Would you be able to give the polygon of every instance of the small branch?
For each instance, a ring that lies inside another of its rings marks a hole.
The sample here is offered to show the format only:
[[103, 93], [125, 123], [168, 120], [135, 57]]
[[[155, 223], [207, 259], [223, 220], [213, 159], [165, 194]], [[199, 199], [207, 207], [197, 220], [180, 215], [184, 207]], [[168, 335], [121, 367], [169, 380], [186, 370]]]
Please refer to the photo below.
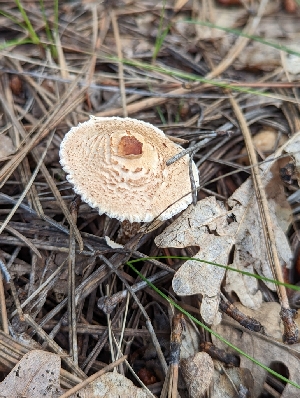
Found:
[[[70, 229], [69, 251], [68, 264], [68, 314], [69, 334], [69, 338], [70, 354], [74, 362], [74, 363], [78, 364], [78, 355], [76, 323], [76, 313], [75, 290], [75, 269], [76, 247], [75, 234], [71, 224]], [[80, 202], [80, 198], [78, 196], [71, 204], [70, 209], [70, 213], [73, 221], [76, 226], [78, 207]]]
[[[0, 274], [0, 300], [1, 306], [0, 304], [1, 320], [2, 326], [4, 333], [9, 334], [8, 322], [6, 306], [5, 297], [4, 287], [3, 283], [2, 272], [6, 272], [5, 271], [6, 267], [4, 268], [1, 267]], [[5, 265], [3, 261], [0, 258], [0, 267], [2, 264]]]

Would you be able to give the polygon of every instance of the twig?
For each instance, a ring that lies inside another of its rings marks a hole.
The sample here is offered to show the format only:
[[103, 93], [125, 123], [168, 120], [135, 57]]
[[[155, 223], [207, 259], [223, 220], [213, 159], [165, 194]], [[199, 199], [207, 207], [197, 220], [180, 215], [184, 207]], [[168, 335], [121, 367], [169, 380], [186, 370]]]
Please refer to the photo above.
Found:
[[171, 357], [170, 362], [170, 376], [169, 391], [168, 398], [175, 398], [179, 395], [177, 394], [178, 376], [178, 370], [180, 358], [181, 343], [182, 339], [182, 334], [184, 327], [184, 318], [182, 313], [178, 313], [173, 316], [172, 323], [172, 330], [170, 342], [170, 353]]
[[[77, 324], [76, 315], [75, 288], [75, 269], [76, 247], [75, 234], [73, 229], [71, 225], [70, 230], [69, 252], [68, 261], [68, 315], [69, 331], [69, 335], [70, 355], [72, 356], [74, 363], [78, 365], [78, 356], [77, 339], [76, 322]], [[71, 204], [70, 213], [75, 225], [77, 220], [78, 204], [75, 199]]]
[[[84, 370], [87, 374], [90, 369], [100, 352], [104, 346], [108, 338], [108, 330], [106, 327], [106, 329], [99, 339], [97, 343], [84, 362], [81, 366]], [[124, 310], [124, 306], [122, 304], [118, 309], [116, 313], [111, 322], [112, 326], [115, 324], [123, 310]]]
[[[20, 306], [20, 308], [23, 308], [28, 304], [43, 291], [46, 286], [55, 278], [59, 275], [63, 268], [65, 264], [65, 260], [49, 277], [45, 282], [28, 297]], [[17, 311], [16, 309], [11, 315], [12, 316], [16, 315]]]
[[194, 153], [193, 151], [190, 155], [189, 160], [189, 175], [191, 186], [192, 198], [192, 202], [195, 207], [197, 203], [197, 188], [194, 176], [194, 172], [193, 168], [194, 166], [193, 159]]
[[18, 314], [21, 321], [24, 321], [24, 315], [20, 305], [20, 303], [17, 292], [15, 287], [14, 282], [11, 277], [9, 272], [9, 268], [18, 254], [19, 250], [15, 250], [9, 261], [8, 266], [6, 266], [4, 262], [0, 260], [0, 267], [2, 272], [5, 277], [7, 283], [9, 283], [12, 295], [16, 306], [16, 310]]
[[9, 334], [8, 321], [7, 314], [5, 297], [4, 288], [3, 282], [2, 273], [7, 271], [6, 267], [3, 261], [0, 259], [0, 296], [1, 310], [0, 308], [1, 316], [1, 320], [2, 326], [4, 333]]
[[204, 138], [203, 140], [196, 144], [188, 148], [183, 150], [175, 155], [171, 158], [167, 160], [166, 165], [169, 166], [181, 158], [188, 154], [195, 152], [202, 147], [204, 147], [207, 143], [211, 141], [211, 139], [217, 137], [217, 132], [211, 132], [211, 134], [203, 136], [201, 136], [201, 139]]
[[[132, 374], [136, 380], [137, 380], [147, 393], [150, 397], [155, 398], [155, 397], [147, 387], [141, 380], [134, 371], [133, 369], [127, 360], [126, 358], [125, 362], [129, 370]], [[112, 335], [114, 341], [118, 350], [119, 355], [121, 355], [123, 354], [119, 343], [117, 341], [113, 333]]]
[[[107, 315], [106, 313], [107, 318], [108, 330], [108, 337], [110, 349], [110, 353], [112, 361], [114, 362], [115, 360], [115, 355], [114, 348], [112, 342], [112, 327], [111, 320], [109, 312]], [[106, 285], [106, 291], [108, 297], [109, 295], [109, 285]]]
[[265, 331], [263, 326], [259, 321], [244, 314], [235, 306], [227, 300], [225, 296], [221, 293], [221, 299], [219, 305], [219, 309], [235, 320], [242, 326], [252, 331], [257, 332], [264, 334], [265, 334]]
[[[112, 312], [116, 306], [118, 304], [127, 297], [127, 289], [124, 290], [120, 291], [111, 296], [107, 296], [101, 297], [98, 301], [97, 305], [103, 312], [107, 314]], [[147, 278], [152, 283], [170, 274], [166, 271], [159, 271], [159, 272]], [[148, 286], [146, 282], [144, 281], [140, 281], [135, 284], [131, 286], [131, 290], [135, 293], [143, 289]]]

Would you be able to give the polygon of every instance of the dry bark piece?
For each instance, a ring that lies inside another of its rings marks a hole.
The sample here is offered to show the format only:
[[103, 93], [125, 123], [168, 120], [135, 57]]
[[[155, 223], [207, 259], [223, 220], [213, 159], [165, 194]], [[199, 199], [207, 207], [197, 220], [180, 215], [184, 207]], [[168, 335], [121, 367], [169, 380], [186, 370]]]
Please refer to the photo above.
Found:
[[[81, 196], [91, 207], [98, 208], [100, 214], [104, 213], [121, 221], [126, 220], [133, 222], [151, 222], [156, 216], [160, 220], [166, 220], [186, 208], [192, 201], [191, 189], [189, 175], [189, 156], [185, 156], [170, 166], [166, 167], [166, 161], [181, 151], [181, 147], [169, 140], [162, 131], [148, 123], [129, 118], [109, 117], [95, 117], [91, 116], [90, 120], [72, 128], [66, 135], [60, 146], [60, 162], [67, 174], [67, 179], [73, 184], [75, 192]], [[196, 167], [193, 163], [193, 172], [197, 187], [199, 181]]]
[[189, 392], [189, 397], [194, 398], [199, 398], [203, 396], [203, 395], [210, 385], [214, 372], [214, 364], [212, 359], [207, 353], [203, 352], [198, 352], [195, 356], [180, 360], [180, 368]]
[[202, 352], [205, 352], [210, 355], [211, 358], [219, 361], [222, 362], [228, 366], [233, 367], [238, 367], [240, 362], [238, 357], [232, 354], [228, 353], [227, 353], [223, 350], [218, 348], [211, 343], [206, 341], [202, 343], [201, 343], [200, 347]]

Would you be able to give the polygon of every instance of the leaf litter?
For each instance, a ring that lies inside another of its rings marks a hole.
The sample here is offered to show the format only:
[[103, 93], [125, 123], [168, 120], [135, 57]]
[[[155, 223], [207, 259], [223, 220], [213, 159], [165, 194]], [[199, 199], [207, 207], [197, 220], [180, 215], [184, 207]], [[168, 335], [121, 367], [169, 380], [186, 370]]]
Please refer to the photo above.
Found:
[[[269, 267], [266, 248], [256, 199], [253, 194], [252, 182], [250, 178], [228, 198], [228, 208], [214, 197], [209, 197], [198, 201], [196, 206], [191, 206], [185, 211], [161, 234], [155, 238], [155, 243], [160, 247], [171, 247], [182, 248], [190, 246], [199, 246], [200, 250], [194, 257], [199, 259], [224, 265], [229, 265], [237, 270], [256, 273], [272, 280], [273, 276]], [[299, 166], [297, 160], [300, 143], [300, 134], [293, 137], [287, 144], [274, 155], [275, 161], [271, 159], [261, 166], [264, 177], [265, 188], [269, 194], [269, 203], [276, 240], [276, 245], [282, 268], [290, 270], [293, 256], [285, 232], [291, 220], [291, 210], [285, 198], [283, 188], [279, 183], [279, 173], [278, 164], [276, 169], [277, 157], [284, 153], [294, 159], [296, 170]], [[221, 319], [218, 310], [220, 286], [225, 274], [225, 270], [212, 264], [201, 263], [189, 259], [175, 274], [172, 284], [175, 293], [182, 296], [197, 294], [203, 294], [200, 313], [207, 324], [219, 323]], [[228, 293], [235, 292], [243, 304], [250, 308], [259, 308], [262, 302], [262, 294], [259, 288], [257, 279], [232, 271], [227, 271], [225, 289]], [[233, 248], [233, 262], [228, 264], [229, 254]], [[270, 290], [275, 290], [275, 285], [269, 282], [265, 282]]]
[[[124, 342], [122, 349], [130, 354], [129, 360], [118, 365], [118, 372], [107, 373], [99, 393], [112, 394], [139, 394], [151, 396], [197, 396], [209, 385], [211, 396], [259, 394], [263, 389], [274, 397], [274, 382], [256, 365], [234, 356], [228, 360], [226, 348], [216, 341], [203, 353], [210, 337], [200, 327], [197, 334], [187, 319], [180, 343], [181, 359], [190, 359], [185, 363], [178, 360], [171, 378], [166, 377], [165, 366], [175, 356], [166, 301], [126, 268], [130, 254], [135, 259], [167, 255], [195, 256], [272, 278], [261, 229], [260, 217], [250, 180], [246, 181], [250, 169], [240, 159], [245, 155], [243, 142], [229, 98], [231, 94], [207, 80], [215, 77], [245, 91], [233, 92], [251, 131], [260, 162], [270, 155], [283, 157], [276, 162], [269, 159], [260, 166], [267, 195], [280, 263], [286, 280], [291, 283], [298, 282], [300, 273], [296, 256], [299, 243], [297, 202], [291, 199], [293, 218], [285, 197], [295, 198], [299, 187], [299, 144], [293, 144], [294, 133], [300, 130], [297, 97], [299, 74], [297, 59], [299, 28], [297, 7], [288, 15], [279, 1], [245, 2], [232, 8], [218, 2], [177, 1], [175, 5], [167, 0], [153, 5], [146, 1], [111, 3], [108, 8], [99, 2], [61, 3], [57, 15], [52, 3], [44, 2], [45, 14], [34, 3], [20, 2], [40, 40], [40, 45], [29, 43], [32, 38], [17, 21], [23, 20], [20, 10], [10, 2], [3, 2], [2, 7], [11, 18], [1, 15], [1, 63], [0, 200], [0, 257], [3, 274], [10, 278], [0, 280], [1, 316], [0, 347], [1, 369], [6, 376], [27, 352], [37, 347], [50, 352], [57, 367], [55, 381], [47, 385], [54, 394], [65, 394], [77, 384], [82, 395], [90, 396], [94, 383], [82, 387], [83, 379], [113, 364], [119, 349], [113, 337]], [[185, 147], [198, 147], [205, 131], [233, 131], [230, 137], [218, 134], [193, 155], [200, 173], [201, 183], [196, 208], [191, 207], [167, 227], [170, 242], [164, 250], [154, 245], [154, 238], [162, 232], [163, 225], [123, 234], [128, 228], [77, 201], [77, 209], [70, 207], [74, 194], [58, 162], [58, 147], [67, 131], [90, 116], [128, 116], [149, 122], [163, 130], [169, 138]], [[254, 278], [203, 263], [181, 262], [171, 258], [160, 261], [149, 258], [141, 267], [142, 275], [153, 279], [159, 288], [175, 296], [188, 311], [210, 324], [238, 345], [232, 330], [246, 331], [238, 324], [226, 326], [227, 318], [219, 312], [219, 302], [228, 298], [230, 306], [236, 299], [253, 310], [249, 318], [257, 318], [263, 324], [266, 335], [252, 333], [252, 343], [260, 348], [259, 352], [246, 342], [241, 347], [264, 364], [271, 367], [273, 359], [281, 358], [289, 370], [289, 380], [300, 383], [291, 366], [297, 368], [299, 359], [292, 349], [276, 342], [283, 330], [277, 307], [271, 311], [277, 334], [271, 334], [272, 322], [262, 311], [266, 300], [277, 301], [273, 284], [257, 282]], [[261, 36], [273, 43], [269, 46], [214, 26], [209, 23]], [[27, 394], [34, 385], [33, 372], [40, 372], [34, 364], [28, 368], [26, 385], [21, 393]], [[188, 375], [199, 373], [199, 386], [193, 387], [193, 377], [187, 375], [185, 383], [179, 370], [192, 363]], [[213, 358], [214, 370], [205, 374], [197, 358]], [[272, 137], [265, 138], [269, 146], [260, 143], [262, 129], [273, 129]], [[96, 305], [102, 298], [110, 301], [111, 314]], [[44, 160], [34, 176], [34, 171], [45, 149], [45, 137], [50, 137]], [[206, 85], [196, 84], [186, 77], [190, 74], [206, 79]], [[283, 394], [294, 394], [295, 388], [282, 385]], [[287, 53], [278, 51], [274, 43], [291, 48]], [[125, 282], [134, 287], [135, 296], [124, 289]], [[187, 18], [209, 24], [204, 26], [185, 22]], [[255, 342], [269, 337], [267, 348]], [[120, 67], [115, 57], [130, 61]], [[290, 295], [290, 300], [297, 309], [297, 297]], [[260, 90], [268, 91], [271, 97], [260, 96]], [[276, 150], [289, 137], [281, 152]], [[235, 305], [246, 314], [248, 308]], [[43, 370], [43, 360], [35, 359]]]

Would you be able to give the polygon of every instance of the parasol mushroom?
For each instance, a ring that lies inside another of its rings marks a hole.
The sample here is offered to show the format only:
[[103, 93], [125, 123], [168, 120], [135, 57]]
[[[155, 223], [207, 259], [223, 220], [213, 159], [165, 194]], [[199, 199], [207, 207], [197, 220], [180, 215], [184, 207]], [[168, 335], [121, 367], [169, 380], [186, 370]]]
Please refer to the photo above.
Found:
[[[104, 213], [121, 221], [126, 220], [133, 222], [149, 222], [156, 218], [160, 220], [166, 220], [186, 208], [192, 201], [191, 188], [189, 174], [189, 155], [185, 156], [169, 166], [165, 166], [167, 160], [183, 149], [168, 139], [162, 131], [151, 124], [131, 118], [109, 117], [97, 117], [91, 116], [90, 120], [72, 128], [65, 136], [60, 146], [60, 162], [67, 175], [68, 181], [72, 183], [75, 192], [81, 196], [83, 200], [93, 208], [97, 208], [100, 214]], [[193, 174], [197, 187], [199, 183], [197, 168], [193, 162]]]

